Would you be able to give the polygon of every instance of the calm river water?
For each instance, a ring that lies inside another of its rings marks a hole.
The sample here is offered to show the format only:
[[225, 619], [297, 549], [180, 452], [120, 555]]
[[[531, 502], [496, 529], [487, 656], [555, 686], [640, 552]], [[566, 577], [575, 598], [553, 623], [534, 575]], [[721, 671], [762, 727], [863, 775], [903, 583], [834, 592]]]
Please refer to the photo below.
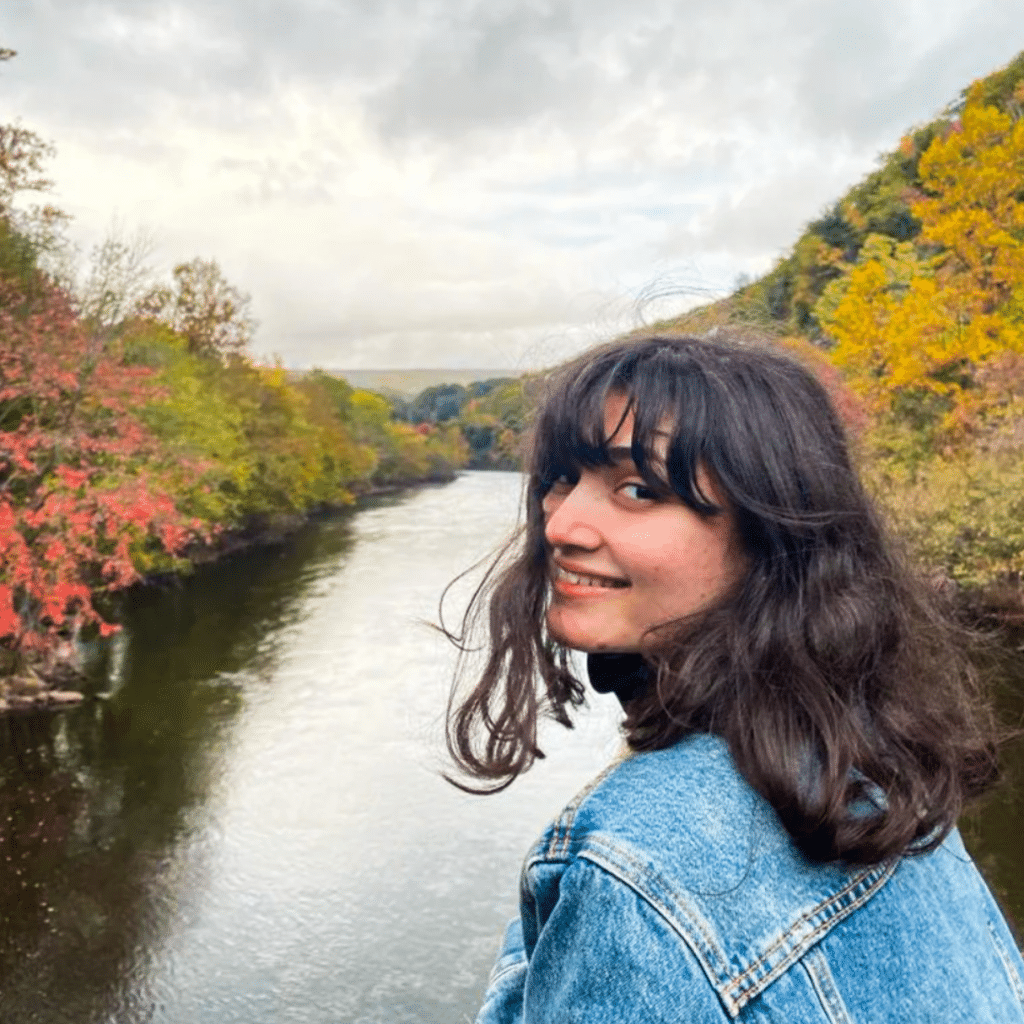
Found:
[[[617, 749], [615, 699], [595, 697], [575, 732], [550, 731], [549, 757], [505, 794], [484, 798], [466, 796], [443, 782], [442, 712], [453, 662], [451, 650], [429, 627], [442, 588], [456, 573], [489, 552], [514, 523], [521, 482], [516, 474], [465, 474], [450, 486], [413, 491], [309, 528], [285, 546], [242, 555], [203, 570], [184, 583], [139, 594], [125, 614], [126, 629], [96, 665], [97, 699], [63, 715], [0, 721], [0, 1019], [6, 1024], [285, 1024], [462, 1024], [473, 1019], [504, 922], [515, 912], [519, 860], [542, 826]], [[1024, 808], [1008, 788], [967, 831], [1005, 904], [1024, 922]], [[1002, 686], [1007, 714], [1021, 715], [1020, 685]], [[1005, 673], [1020, 672], [1024, 654], [1008, 649]]]

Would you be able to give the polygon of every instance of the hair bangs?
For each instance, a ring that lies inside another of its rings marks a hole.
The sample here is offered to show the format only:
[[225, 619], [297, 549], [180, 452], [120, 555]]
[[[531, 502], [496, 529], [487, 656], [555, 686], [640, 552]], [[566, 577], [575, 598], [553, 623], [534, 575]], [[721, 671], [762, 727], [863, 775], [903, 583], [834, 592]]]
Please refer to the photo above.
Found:
[[574, 386], [559, 390], [548, 402], [535, 436], [534, 470], [541, 493], [546, 493], [555, 482], [564, 477], [575, 480], [583, 468], [594, 468], [609, 462], [605, 436], [604, 411], [606, 398], [610, 389], [608, 380], [592, 379], [585, 388], [582, 381], [574, 382]]
[[[706, 454], [716, 446], [710, 434], [713, 421], [705, 377], [698, 367], [676, 365], [686, 362], [684, 355], [668, 346], [643, 353], [632, 352], [617, 359], [598, 359], [555, 389], [549, 400], [535, 436], [534, 462], [535, 482], [541, 496], [559, 479], [576, 480], [583, 469], [612, 465], [611, 442], [624, 421], [632, 415], [630, 453], [639, 474], [653, 491], [677, 495], [693, 511], [708, 517], [723, 510], [701, 486], [697, 469], [711, 470]], [[615, 393], [627, 398], [621, 422], [606, 430], [605, 413], [608, 397]]]
[[627, 395], [627, 409], [633, 414], [632, 456], [638, 470], [650, 485], [669, 489], [694, 511], [705, 516], [717, 515], [723, 508], [700, 486], [699, 469], [711, 470], [707, 455], [716, 445], [712, 432], [708, 390], [704, 374], [675, 349], [666, 346], [652, 351], [635, 361], [628, 376], [621, 376], [613, 389]]

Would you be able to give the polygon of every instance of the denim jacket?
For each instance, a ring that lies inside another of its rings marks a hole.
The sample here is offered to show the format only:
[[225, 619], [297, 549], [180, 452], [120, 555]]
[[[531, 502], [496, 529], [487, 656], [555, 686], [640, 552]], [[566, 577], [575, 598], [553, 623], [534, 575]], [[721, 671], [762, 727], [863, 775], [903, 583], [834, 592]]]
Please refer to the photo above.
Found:
[[526, 858], [521, 881], [521, 919], [510, 924], [476, 1024], [725, 1024], [732, 1021], [791, 1024], [1024, 1024], [1024, 964], [1005, 922], [955, 830], [937, 850], [869, 867], [811, 864], [799, 854], [772, 809], [738, 773], [722, 740], [699, 734], [665, 750], [633, 756], [607, 769], [561, 813]]

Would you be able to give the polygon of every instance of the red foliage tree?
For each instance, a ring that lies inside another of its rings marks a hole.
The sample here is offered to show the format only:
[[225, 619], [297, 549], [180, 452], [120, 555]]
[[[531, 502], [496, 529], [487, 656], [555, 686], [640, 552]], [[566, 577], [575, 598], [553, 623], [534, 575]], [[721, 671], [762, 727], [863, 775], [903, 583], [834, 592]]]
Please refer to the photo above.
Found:
[[161, 453], [158, 444], [134, 413], [154, 393], [149, 369], [126, 365], [113, 348], [101, 348], [76, 317], [60, 290], [49, 287], [28, 302], [12, 282], [0, 282], [0, 645], [24, 653], [54, 644], [59, 635], [94, 622], [103, 634], [116, 629], [104, 621], [92, 604], [95, 593], [120, 589], [139, 579], [137, 561], [177, 555], [201, 527], [180, 514], [160, 483]]

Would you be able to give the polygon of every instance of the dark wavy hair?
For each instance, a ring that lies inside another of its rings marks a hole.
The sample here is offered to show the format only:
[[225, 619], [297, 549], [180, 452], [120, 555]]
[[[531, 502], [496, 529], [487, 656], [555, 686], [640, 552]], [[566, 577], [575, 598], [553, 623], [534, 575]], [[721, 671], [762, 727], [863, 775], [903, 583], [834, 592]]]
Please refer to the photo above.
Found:
[[[550, 574], [541, 500], [555, 481], [610, 462], [604, 430], [604, 406], [611, 391], [625, 396], [634, 415], [631, 456], [652, 489], [670, 489], [699, 516], [732, 515], [748, 564], [742, 578], [710, 608], [651, 630], [642, 651], [655, 681], [646, 693], [625, 704], [624, 738], [636, 752], [663, 748], [696, 731], [724, 738], [740, 773], [772, 804], [797, 846], [812, 860], [869, 863], [936, 847], [954, 825], [963, 803], [992, 786], [998, 774], [994, 723], [968, 652], [967, 636], [940, 595], [907, 567], [856, 474], [841, 420], [816, 375], [763, 340], [658, 336], [618, 341], [588, 352], [552, 374], [536, 421], [529, 460], [525, 523], [486, 575], [453, 639], [466, 654], [476, 626], [487, 623], [486, 659], [469, 693], [454, 686], [448, 708], [448, 746], [456, 768], [471, 780], [454, 783], [479, 793], [501, 790], [542, 756], [537, 739], [538, 720], [546, 715], [571, 726], [570, 710], [584, 702], [584, 688], [571, 669], [569, 654], [544, 627]], [[716, 505], [697, 485], [699, 466], [709, 473], [725, 506]], [[656, 435], [671, 423], [665, 460], [655, 454]]]

